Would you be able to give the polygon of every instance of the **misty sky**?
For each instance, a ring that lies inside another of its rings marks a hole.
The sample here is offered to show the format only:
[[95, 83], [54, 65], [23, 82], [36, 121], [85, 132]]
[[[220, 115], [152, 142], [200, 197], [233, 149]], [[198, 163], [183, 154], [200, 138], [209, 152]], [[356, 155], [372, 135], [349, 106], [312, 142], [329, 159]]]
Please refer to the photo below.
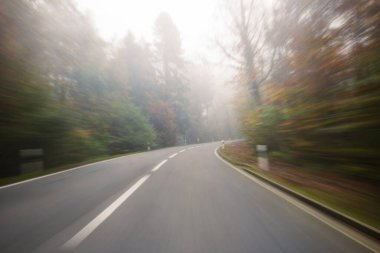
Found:
[[169, 13], [180, 31], [183, 42], [183, 47], [187, 56], [193, 58], [205, 53], [210, 45], [212, 38], [212, 33], [215, 29], [217, 11], [220, 6], [220, 1], [216, 0], [195, 0], [189, 1], [167, 0], [141, 0], [137, 1], [127, 0], [76, 0], [81, 10], [89, 12], [97, 28], [100, 35], [105, 39], [109, 41], [120, 38], [126, 34], [128, 30], [132, 31], [137, 38], [144, 37], [147, 41], [152, 41], [154, 22], [158, 14], [164, 11]]
[[[223, 8], [223, 0], [138, 0], [75, 0], [82, 11], [89, 12], [101, 37], [109, 41], [123, 37], [129, 30], [133, 32], [138, 39], [142, 37], [151, 42], [153, 37], [153, 29], [155, 20], [158, 14], [164, 11], [170, 14], [178, 28], [181, 34], [185, 56], [195, 59], [204, 56], [214, 58], [215, 56], [213, 40], [222, 28], [223, 22], [220, 16], [220, 9]], [[271, 6], [275, 0], [262, 0], [266, 6]]]

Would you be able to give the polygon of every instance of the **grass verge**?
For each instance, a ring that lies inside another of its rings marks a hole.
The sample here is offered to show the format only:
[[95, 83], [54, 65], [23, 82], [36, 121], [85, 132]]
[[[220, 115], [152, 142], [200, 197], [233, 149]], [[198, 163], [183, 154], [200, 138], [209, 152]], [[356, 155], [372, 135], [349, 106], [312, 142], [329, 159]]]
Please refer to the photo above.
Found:
[[292, 190], [310, 199], [339, 212], [377, 230], [380, 230], [380, 206], [378, 196], [379, 196], [378, 187], [356, 182], [339, 176], [340, 175], [319, 172], [315, 173], [283, 163], [275, 162], [269, 171], [265, 171], [258, 168], [255, 158], [248, 147], [244, 142], [237, 142], [226, 145], [224, 149], [218, 149], [218, 154], [231, 163], [242, 169], [249, 170], [260, 176]]

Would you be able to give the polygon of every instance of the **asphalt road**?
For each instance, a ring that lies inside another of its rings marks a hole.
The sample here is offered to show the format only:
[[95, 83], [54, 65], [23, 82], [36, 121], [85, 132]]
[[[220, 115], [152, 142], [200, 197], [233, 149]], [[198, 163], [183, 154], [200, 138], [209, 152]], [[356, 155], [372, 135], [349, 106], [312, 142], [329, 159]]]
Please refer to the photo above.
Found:
[[218, 143], [169, 148], [122, 157], [24, 183], [0, 189], [0, 251], [4, 253], [9, 252], [89, 252], [114, 253], [118, 252], [139, 253], [202, 253], [248, 253], [283, 252], [358, 253], [371, 251], [268, 190], [248, 179], [222, 162], [215, 156], [214, 151]]

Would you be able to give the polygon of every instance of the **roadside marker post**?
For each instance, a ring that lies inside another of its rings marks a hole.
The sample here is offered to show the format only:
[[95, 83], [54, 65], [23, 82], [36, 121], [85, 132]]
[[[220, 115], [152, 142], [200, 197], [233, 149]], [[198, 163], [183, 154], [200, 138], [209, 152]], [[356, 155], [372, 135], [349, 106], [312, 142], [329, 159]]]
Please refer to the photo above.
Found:
[[267, 150], [267, 145], [256, 145], [256, 149], [257, 153], [258, 161], [259, 168], [265, 170], [269, 170], [269, 164]]

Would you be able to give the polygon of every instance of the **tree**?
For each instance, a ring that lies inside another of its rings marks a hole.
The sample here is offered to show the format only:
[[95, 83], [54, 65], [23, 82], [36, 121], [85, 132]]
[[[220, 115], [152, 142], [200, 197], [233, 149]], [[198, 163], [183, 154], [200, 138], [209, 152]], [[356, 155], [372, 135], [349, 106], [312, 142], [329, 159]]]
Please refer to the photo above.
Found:
[[52, 102], [49, 96], [51, 92], [47, 78], [43, 76], [38, 64], [35, 61], [43, 47], [42, 39], [34, 35], [36, 31], [36, 26], [40, 21], [40, 16], [35, 15], [33, 5], [27, 1], [23, 1], [19, 4], [14, 1], [1, 1], [0, 6], [0, 31], [2, 35], [0, 38], [0, 135], [1, 142], [0, 147], [1, 158], [0, 163], [1, 170], [0, 175], [8, 175], [18, 173], [18, 151], [22, 148], [30, 148], [34, 143], [41, 136], [38, 128], [38, 122], [43, 120], [43, 113], [45, 107], [51, 106]]
[[152, 52], [151, 52], [148, 44], [143, 41], [139, 43], [135, 41], [135, 38], [131, 32], [129, 32], [122, 42], [118, 49], [116, 50], [113, 62], [113, 67], [122, 71], [127, 81], [129, 94], [134, 104], [140, 107], [143, 111], [147, 113], [151, 102], [161, 97], [160, 91], [158, 88], [158, 79], [153, 65]]
[[257, 106], [261, 105], [262, 96], [260, 90], [262, 85], [268, 78], [272, 70], [276, 56], [276, 46], [270, 47], [266, 44], [266, 30], [268, 27], [268, 21], [267, 12], [259, 2], [254, 0], [240, 0], [238, 5], [236, 2], [227, 2], [226, 9], [231, 20], [230, 33], [234, 39], [232, 47], [223, 46], [223, 42], [216, 40], [218, 46], [227, 58], [232, 61], [235, 68], [239, 71], [240, 79], [251, 93]]
[[106, 44], [100, 39], [88, 18], [79, 12], [71, 1], [7, 1], [0, 2], [0, 31], [2, 35], [0, 39], [0, 61], [1, 65], [0, 86], [0, 128], [1, 176], [19, 173], [19, 149], [42, 148], [44, 152], [44, 162], [46, 168], [79, 161], [96, 156], [145, 149], [148, 141], [151, 145], [155, 145], [155, 133], [147, 117], [132, 103], [140, 98], [130, 99], [130, 95], [138, 97], [137, 93], [129, 93], [129, 84], [136, 82], [123, 73], [133, 66], [122, 65], [124, 72], [115, 70], [113, 63], [106, 54]]
[[246, 132], [252, 145], [265, 143], [270, 145], [271, 151], [279, 153], [291, 161], [299, 163], [313, 164], [313, 166], [368, 180], [378, 179], [378, 160], [376, 156], [380, 151], [378, 130], [380, 126], [378, 111], [380, 98], [379, 79], [379, 23], [376, 17], [379, 13], [379, 3], [375, 1], [364, 2], [347, 0], [343, 1], [300, 1], [286, 0], [278, 3], [273, 20], [273, 29], [267, 43], [279, 44], [279, 58], [263, 92], [264, 96], [262, 110], [247, 110], [242, 118]]
[[180, 35], [170, 16], [166, 13], [161, 13], [157, 18], [155, 23], [156, 41], [155, 45], [156, 47], [156, 54], [158, 62], [161, 65], [158, 67], [160, 88], [163, 90], [163, 95], [162, 100], [166, 101], [174, 110], [175, 114], [178, 133], [182, 135], [182, 138], [185, 138], [189, 123], [188, 110], [187, 112], [188, 102], [186, 99], [185, 93], [187, 89], [186, 84], [186, 80], [184, 72], [184, 61], [182, 55], [182, 49]]
[[166, 102], [162, 100], [157, 100], [152, 102], [149, 108], [150, 119], [156, 129], [159, 145], [164, 147], [176, 145], [176, 137], [175, 133], [177, 132], [176, 120], [176, 116], [174, 111], [170, 105]]

